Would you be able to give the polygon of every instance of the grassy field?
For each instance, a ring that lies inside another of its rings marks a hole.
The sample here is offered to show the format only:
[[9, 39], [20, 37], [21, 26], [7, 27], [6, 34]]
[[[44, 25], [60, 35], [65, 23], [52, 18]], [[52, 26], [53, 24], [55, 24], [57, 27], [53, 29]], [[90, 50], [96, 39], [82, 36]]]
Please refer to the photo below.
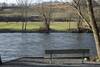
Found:
[[[58, 31], [65, 31], [69, 29], [69, 28], [72, 29], [74, 28], [75, 30], [77, 27], [77, 23], [73, 22], [67, 23], [69, 22], [53, 22], [50, 24], [50, 28]], [[4, 29], [17, 30], [21, 30], [22, 28], [22, 22], [7, 22], [9, 23], [5, 22], [0, 22], [0, 29]], [[43, 27], [43, 23], [39, 22], [28, 22], [27, 26], [27, 30], [38, 30]]]

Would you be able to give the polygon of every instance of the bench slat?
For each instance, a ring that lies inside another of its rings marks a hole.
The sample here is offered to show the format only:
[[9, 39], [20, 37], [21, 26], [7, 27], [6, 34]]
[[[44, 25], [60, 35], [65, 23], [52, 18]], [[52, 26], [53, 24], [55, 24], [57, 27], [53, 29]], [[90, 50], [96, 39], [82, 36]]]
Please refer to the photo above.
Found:
[[89, 58], [89, 56], [85, 56], [83, 57], [58, 57], [46, 58], [43, 59], [80, 59], [85, 58]]
[[89, 53], [89, 49], [66, 49], [64, 50], [45, 50], [45, 54], [77, 54], [75, 53], [80, 54], [86, 53], [84, 54]]

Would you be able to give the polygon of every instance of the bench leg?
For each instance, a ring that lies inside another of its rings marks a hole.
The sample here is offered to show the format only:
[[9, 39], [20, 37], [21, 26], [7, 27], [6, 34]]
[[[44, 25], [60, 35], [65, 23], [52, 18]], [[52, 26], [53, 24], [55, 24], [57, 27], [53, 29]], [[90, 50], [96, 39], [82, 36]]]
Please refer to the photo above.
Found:
[[52, 54], [50, 54], [50, 64], [52, 64], [52, 61], [53, 57], [52, 59]]
[[84, 57], [85, 55], [83, 51], [82, 62], [83, 65], [84, 63]]
[[0, 66], [2, 64], [1, 55], [0, 57]]
[[82, 58], [82, 64], [84, 64], [84, 58]]

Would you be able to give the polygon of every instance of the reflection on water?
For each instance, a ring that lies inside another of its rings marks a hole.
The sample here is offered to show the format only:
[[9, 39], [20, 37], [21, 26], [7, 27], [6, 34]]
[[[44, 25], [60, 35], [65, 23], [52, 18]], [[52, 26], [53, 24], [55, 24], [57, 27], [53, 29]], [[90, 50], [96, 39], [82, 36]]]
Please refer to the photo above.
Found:
[[3, 61], [5, 61], [21, 57], [27, 57], [25, 56], [29, 57], [27, 56], [31, 57], [44, 56], [44, 50], [47, 49], [68, 49], [87, 48], [91, 49], [91, 54], [93, 57], [96, 53], [94, 42], [92, 34], [88, 33], [80, 33], [82, 34], [76, 33], [52, 33], [48, 34], [40, 33], [1, 33], [0, 36], [0, 53], [2, 57]]

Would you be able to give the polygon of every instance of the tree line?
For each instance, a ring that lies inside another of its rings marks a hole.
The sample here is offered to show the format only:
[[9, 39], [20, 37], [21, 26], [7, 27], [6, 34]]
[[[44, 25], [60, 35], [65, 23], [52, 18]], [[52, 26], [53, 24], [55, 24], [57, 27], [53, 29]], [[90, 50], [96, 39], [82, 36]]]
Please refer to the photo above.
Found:
[[[0, 16], [0, 22], [23, 22], [27, 21], [27, 22], [31, 21], [29, 22], [37, 21], [41, 21], [41, 17], [39, 16], [33, 16], [29, 17], [17, 16]], [[27, 20], [25, 20], [25, 19], [26, 19]]]

